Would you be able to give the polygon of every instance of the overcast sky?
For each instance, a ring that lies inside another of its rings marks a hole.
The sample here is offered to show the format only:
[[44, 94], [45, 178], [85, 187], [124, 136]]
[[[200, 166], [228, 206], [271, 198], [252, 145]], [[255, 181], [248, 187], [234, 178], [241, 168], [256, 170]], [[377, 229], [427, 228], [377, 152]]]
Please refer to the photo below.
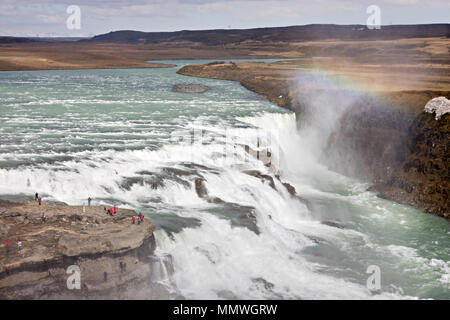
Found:
[[[281, 0], [137, 0], [133, 1], [115, 0], [0, 0], [0, 35], [21, 36], [90, 36], [117, 30], [165, 31], [211, 29], [245, 28], [298, 25], [317, 23], [350, 24], [365, 24], [369, 15], [366, 11], [367, 7], [373, 4], [381, 8], [381, 24], [449, 23], [450, 1], [446, 0]], [[66, 22], [69, 15], [66, 11], [69, 5], [78, 5], [81, 10], [81, 29], [67, 29]]]

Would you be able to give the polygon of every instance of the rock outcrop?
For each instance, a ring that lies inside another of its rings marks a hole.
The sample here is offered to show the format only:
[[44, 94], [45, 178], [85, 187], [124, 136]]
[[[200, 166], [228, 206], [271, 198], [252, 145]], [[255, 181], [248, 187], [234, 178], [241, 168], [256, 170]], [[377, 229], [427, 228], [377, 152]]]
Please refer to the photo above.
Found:
[[[267, 174], [263, 174], [263, 173], [257, 170], [246, 170], [242, 172], [244, 173], [259, 179], [265, 184], [269, 185], [272, 189], [277, 190], [275, 183], [275, 179], [271, 176]], [[311, 206], [310, 205], [307, 200], [304, 199], [298, 195], [296, 190], [295, 187], [288, 183], [281, 180], [279, 175], [275, 175], [275, 177], [292, 197], [293, 197], [309, 208]]]
[[450, 114], [442, 114], [437, 121], [435, 116], [427, 112], [423, 112], [413, 123], [409, 130], [409, 138], [400, 163], [394, 165], [386, 181], [376, 184], [376, 189], [381, 197], [419, 208], [426, 212], [441, 216], [450, 220], [450, 202], [449, 198], [450, 186]]
[[207, 86], [198, 84], [177, 84], [173, 86], [173, 90], [176, 92], [187, 93], [203, 93], [211, 89]]
[[450, 114], [444, 112], [440, 102], [437, 108], [435, 103], [447, 98], [441, 97], [430, 101], [424, 111], [415, 118], [405, 114], [377, 106], [357, 106], [348, 110], [343, 116], [337, 129], [330, 137], [326, 155], [332, 169], [348, 175], [368, 180], [373, 183], [372, 190], [379, 192], [379, 196], [391, 200], [418, 208], [426, 212], [450, 219], [450, 204], [448, 195], [450, 191], [450, 175], [449, 171], [450, 155]]
[[196, 178], [194, 181], [195, 189], [197, 194], [199, 198], [204, 199], [208, 202], [213, 203], [222, 203], [225, 202], [221, 199], [217, 197], [213, 197], [209, 196], [208, 191], [205, 185], [205, 180], [202, 178]]
[[[151, 297], [151, 284], [153, 253], [155, 248], [154, 227], [147, 218], [140, 225], [131, 223], [131, 218], [136, 212], [120, 208], [115, 216], [108, 215], [103, 207], [82, 207], [59, 205], [44, 203], [40, 206], [35, 202], [16, 203], [0, 201], [1, 246], [0, 263], [0, 299], [64, 299], [147, 298]], [[67, 281], [70, 276], [67, 272], [70, 265], [80, 269], [81, 288], [72, 290], [68, 288]], [[8, 256], [5, 243], [8, 239], [11, 243]], [[22, 241], [22, 250], [18, 251], [16, 243]], [[46, 213], [46, 222], [41, 221], [41, 214]]]
[[406, 114], [395, 110], [391, 110], [388, 106], [377, 104], [372, 101], [361, 100], [358, 104], [352, 105], [342, 115], [336, 128], [331, 134], [329, 138], [323, 161], [333, 170], [354, 177], [375, 183], [386, 181], [387, 177], [391, 174], [395, 164], [400, 162], [403, 158], [407, 142], [409, 138], [409, 128], [412, 124], [413, 118]]

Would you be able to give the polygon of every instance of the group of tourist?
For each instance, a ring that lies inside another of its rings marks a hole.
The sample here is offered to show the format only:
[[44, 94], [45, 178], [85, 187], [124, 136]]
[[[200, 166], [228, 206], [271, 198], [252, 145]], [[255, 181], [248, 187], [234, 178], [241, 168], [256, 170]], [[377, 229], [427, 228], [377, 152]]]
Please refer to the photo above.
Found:
[[[132, 224], [136, 224], [136, 220], [138, 225], [140, 225], [144, 220], [144, 215], [141, 213], [139, 213], [137, 217], [135, 216], [132, 217]], [[115, 206], [109, 209], [108, 210], [105, 206], [104, 209], [104, 211], [106, 211], [108, 215], [113, 216], [117, 214], [117, 207]]]
[[107, 214], [111, 216], [116, 215], [117, 213], [117, 208], [116, 206], [112, 207], [114, 208], [106, 209], [106, 207], [104, 207], [104, 211], [107, 211]]
[[[140, 212], [137, 218], [138, 225], [141, 225], [139, 224], [143, 223], [144, 217], [145, 216], [141, 213]], [[136, 220], [136, 218], [134, 215], [132, 218], [132, 224], [135, 224]]]
[[[135, 216], [132, 217], [132, 224], [136, 224], [136, 219], [139, 226], [144, 220], [144, 215], [140, 212], [137, 217]], [[112, 206], [114, 207], [108, 209], [104, 206], [104, 211], [106, 211], [108, 215], [113, 216], [117, 214], [118, 210], [116, 206]], [[7, 239], [5, 243], [6, 252], [6, 256], [8, 259], [10, 252], [10, 248], [11, 242]], [[42, 199], [39, 195], [37, 191], [35, 194], [35, 201], [37, 201], [39, 206], [43, 205], [42, 204]], [[19, 253], [22, 249], [22, 243], [20, 239], [18, 239], [17, 244], [17, 249]], [[45, 223], [47, 219], [46, 214], [43, 212], [41, 216], [41, 220], [44, 224]], [[92, 200], [89, 196], [88, 201], [88, 206], [91, 206], [91, 200]], [[121, 265], [121, 270], [124, 270], [125, 270], [125, 266], [123, 269]]]

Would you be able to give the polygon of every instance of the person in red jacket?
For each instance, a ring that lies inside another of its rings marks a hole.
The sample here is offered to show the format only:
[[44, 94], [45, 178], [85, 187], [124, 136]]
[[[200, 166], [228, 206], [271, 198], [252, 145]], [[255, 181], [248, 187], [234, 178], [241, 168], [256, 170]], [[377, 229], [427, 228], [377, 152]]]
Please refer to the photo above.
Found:
[[10, 245], [10, 241], [8, 240], [6, 240], [5, 245], [6, 251], [6, 255], [7, 259], [9, 257]]
[[117, 212], [117, 208], [118, 207], [114, 206], [114, 214], [118, 213]]
[[136, 219], [134, 215], [132, 218], [132, 224], [135, 224], [135, 221]]

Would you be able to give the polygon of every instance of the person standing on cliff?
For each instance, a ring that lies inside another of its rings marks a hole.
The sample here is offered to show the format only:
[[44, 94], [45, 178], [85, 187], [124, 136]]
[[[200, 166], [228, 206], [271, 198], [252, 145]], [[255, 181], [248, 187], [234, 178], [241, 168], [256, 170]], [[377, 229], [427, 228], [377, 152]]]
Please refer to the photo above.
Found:
[[39, 197], [39, 195], [37, 191], [35, 194], [35, 201], [37, 201]]
[[39, 196], [38, 201], [39, 207], [42, 203], [42, 198], [40, 197]]
[[114, 204], [114, 214], [118, 213], [117, 212], [117, 208]]
[[136, 219], [134, 215], [132, 218], [132, 224], [135, 224], [135, 221]]
[[88, 205], [90, 208], [91, 204], [91, 197], [89, 197], [88, 200]]
[[10, 257], [9, 256], [10, 246], [10, 241], [8, 240], [7, 239], [5, 243], [6, 253], [6, 258]]

